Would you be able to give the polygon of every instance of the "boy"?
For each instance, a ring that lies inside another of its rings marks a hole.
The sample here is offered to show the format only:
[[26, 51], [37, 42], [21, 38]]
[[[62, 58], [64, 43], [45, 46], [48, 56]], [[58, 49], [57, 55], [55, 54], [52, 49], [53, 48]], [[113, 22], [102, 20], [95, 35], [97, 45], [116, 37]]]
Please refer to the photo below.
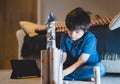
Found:
[[92, 32], [88, 31], [88, 30], [90, 26], [90, 17], [87, 12], [83, 9], [79, 7], [77, 8], [76, 8], [69, 13], [68, 13], [66, 17], [65, 22], [67, 29], [67, 33], [64, 34], [61, 39], [61, 43], [60, 45], [63, 52], [63, 63], [64, 61], [63, 67], [64, 71], [63, 69], [64, 80], [87, 80], [94, 81], [94, 74], [93, 67], [95, 66], [99, 66], [100, 68], [101, 76], [103, 76], [105, 74], [106, 70], [105, 66], [101, 62], [101, 60], [96, 49], [97, 40], [96, 39]]

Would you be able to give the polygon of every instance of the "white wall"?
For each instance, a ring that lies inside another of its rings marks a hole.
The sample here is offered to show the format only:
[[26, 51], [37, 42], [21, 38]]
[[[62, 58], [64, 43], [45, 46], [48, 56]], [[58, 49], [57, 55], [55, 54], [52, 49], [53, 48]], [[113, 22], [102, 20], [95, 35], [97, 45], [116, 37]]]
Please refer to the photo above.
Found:
[[120, 0], [43, 0], [44, 5], [43, 7], [45, 8], [41, 8], [45, 11], [41, 14], [43, 15], [42, 17], [44, 18], [42, 22], [44, 23], [46, 20], [48, 13], [50, 10], [53, 11], [54, 14], [58, 20], [58, 21], [62, 21], [64, 20], [67, 13], [73, 9], [77, 7], [81, 7], [87, 10], [92, 12], [94, 14], [92, 15], [98, 14], [103, 17], [110, 16], [112, 16], [118, 13], [119, 11], [120, 13], [120, 4], [119, 6]]

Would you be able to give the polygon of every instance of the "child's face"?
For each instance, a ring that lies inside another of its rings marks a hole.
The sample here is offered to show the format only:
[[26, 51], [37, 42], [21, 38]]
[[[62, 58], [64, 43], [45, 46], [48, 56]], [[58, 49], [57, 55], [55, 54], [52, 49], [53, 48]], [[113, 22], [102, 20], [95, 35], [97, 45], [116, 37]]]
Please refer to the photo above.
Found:
[[84, 33], [84, 31], [80, 29], [79, 30], [69, 31], [68, 29], [68, 34], [71, 38], [71, 39], [75, 41], [82, 37]]

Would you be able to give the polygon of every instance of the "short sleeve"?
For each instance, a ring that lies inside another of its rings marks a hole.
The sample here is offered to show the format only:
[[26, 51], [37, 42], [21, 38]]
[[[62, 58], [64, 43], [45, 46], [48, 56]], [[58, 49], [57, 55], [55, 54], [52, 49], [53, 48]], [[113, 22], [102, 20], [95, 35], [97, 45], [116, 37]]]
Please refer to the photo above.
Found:
[[66, 48], [65, 39], [65, 35], [62, 35], [60, 43], [60, 47], [63, 52], [66, 52]]
[[85, 37], [87, 38], [83, 41], [85, 41], [83, 46], [83, 50], [82, 53], [91, 54], [97, 53], [96, 52], [96, 45], [97, 41], [94, 35], [90, 35], [89, 37]]

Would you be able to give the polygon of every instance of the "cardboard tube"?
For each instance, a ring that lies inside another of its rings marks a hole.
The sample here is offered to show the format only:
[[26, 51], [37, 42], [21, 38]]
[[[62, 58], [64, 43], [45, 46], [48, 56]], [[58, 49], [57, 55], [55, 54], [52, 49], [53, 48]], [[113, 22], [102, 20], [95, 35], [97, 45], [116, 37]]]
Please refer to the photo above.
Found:
[[95, 66], [94, 69], [95, 82], [95, 84], [101, 84], [101, 80], [100, 73], [100, 67], [99, 66]]
[[41, 50], [41, 84], [50, 84], [49, 77], [49, 60], [48, 62], [49, 59], [48, 50]]

